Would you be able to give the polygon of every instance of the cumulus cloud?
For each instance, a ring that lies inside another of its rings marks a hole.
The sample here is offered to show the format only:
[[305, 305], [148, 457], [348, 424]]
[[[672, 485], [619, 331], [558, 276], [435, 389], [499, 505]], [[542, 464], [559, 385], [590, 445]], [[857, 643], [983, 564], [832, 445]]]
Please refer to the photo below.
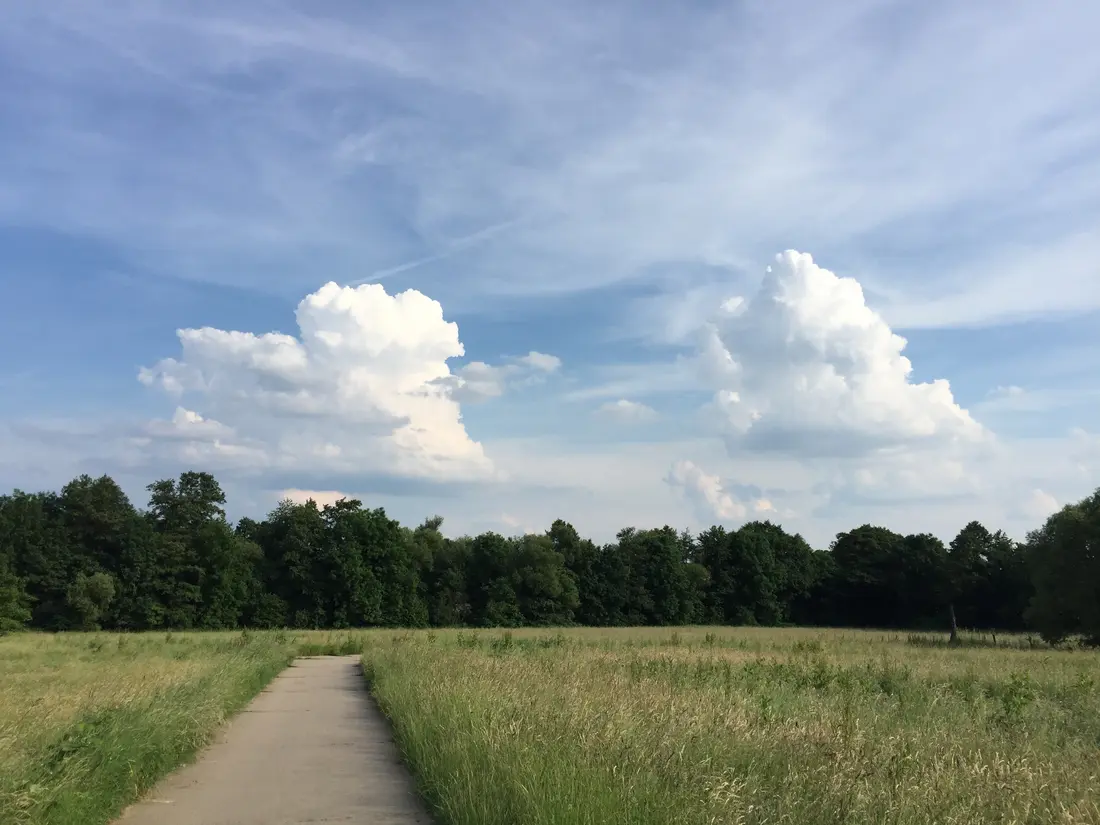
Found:
[[477, 403], [501, 396], [510, 388], [536, 384], [561, 367], [561, 360], [553, 355], [532, 351], [526, 355], [508, 359], [502, 365], [493, 365], [480, 361], [471, 362], [458, 369], [454, 374], [437, 380], [433, 383], [444, 390], [454, 399], [463, 403]]
[[225, 438], [231, 438], [234, 434], [232, 429], [217, 421], [205, 418], [198, 413], [178, 406], [170, 421], [156, 419], [148, 423], [145, 428], [145, 434], [154, 438], [173, 440], [207, 442], [216, 443]]
[[315, 470], [382, 474], [440, 480], [491, 476], [493, 468], [481, 445], [469, 437], [462, 422], [459, 403], [441, 383], [453, 378], [446, 361], [464, 354], [456, 324], [444, 320], [441, 304], [412, 289], [392, 296], [379, 284], [345, 288], [330, 282], [302, 300], [296, 310], [299, 336], [276, 333], [257, 334], [208, 328], [179, 330], [182, 354], [140, 371], [139, 380], [188, 401], [195, 412], [181, 406], [172, 421], [151, 424], [150, 435], [186, 440], [181, 457], [195, 460], [215, 456], [247, 467], [293, 471]]
[[789, 250], [777, 256], [775, 265], [769, 267], [757, 293], [748, 301], [737, 298], [726, 301], [702, 333], [700, 360], [704, 377], [716, 391], [709, 411], [733, 446], [768, 450], [795, 451], [803, 455], [855, 455], [886, 447], [925, 442], [971, 442], [981, 440], [986, 432], [954, 399], [947, 379], [918, 383], [911, 382], [912, 363], [902, 354], [906, 344], [866, 302], [859, 283], [819, 267], [809, 255]]
[[609, 401], [599, 406], [596, 411], [597, 415], [619, 422], [627, 423], [651, 421], [657, 417], [656, 410], [642, 403], [624, 399], [614, 401]]
[[526, 355], [516, 359], [518, 364], [543, 373], [551, 373], [557, 371], [562, 365], [561, 359], [555, 356], [535, 351], [531, 351]]
[[673, 464], [666, 477], [666, 482], [673, 487], [681, 489], [705, 518], [716, 518], [722, 521], [733, 521], [745, 519], [750, 512], [757, 514], [766, 514], [774, 511], [773, 503], [764, 498], [756, 498], [745, 501], [740, 500], [727, 490], [719, 476], [709, 474], [702, 468], [689, 460], [680, 460]]

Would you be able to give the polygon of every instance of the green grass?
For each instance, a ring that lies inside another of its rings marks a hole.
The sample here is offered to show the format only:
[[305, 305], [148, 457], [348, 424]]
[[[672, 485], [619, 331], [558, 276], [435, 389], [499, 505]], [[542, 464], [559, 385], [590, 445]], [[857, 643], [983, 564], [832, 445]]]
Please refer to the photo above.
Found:
[[298, 655], [359, 653], [368, 641], [382, 637], [368, 632], [247, 632], [111, 634], [107, 633], [17, 634], [0, 637], [0, 824], [5, 825], [98, 825], [109, 822], [171, 770], [191, 760], [231, 715], [238, 711]]
[[163, 775], [191, 758], [230, 715], [241, 708], [293, 658], [289, 644], [272, 636], [250, 637], [239, 634], [62, 634], [58, 635], [20, 634], [0, 639], [0, 823], [46, 825], [89, 825], [108, 822]]
[[367, 644], [363, 666], [420, 786], [442, 825], [535, 825], [713, 823], [1100, 823], [1100, 657], [1096, 653], [1030, 650], [1024, 638], [999, 638], [997, 648], [978, 645], [950, 649], [904, 636], [840, 631], [698, 629], [670, 630], [415, 634]]
[[323, 633], [25, 634], [0, 638], [0, 824], [57, 825], [107, 823], [167, 772], [191, 759], [232, 713], [239, 709], [296, 655], [363, 652], [366, 676], [440, 825], [535, 825], [717, 823], [1100, 823], [1100, 652], [1050, 650], [1022, 636], [968, 637], [961, 647], [947, 648], [940, 637], [846, 630], [650, 629], [556, 631], [352, 631]]

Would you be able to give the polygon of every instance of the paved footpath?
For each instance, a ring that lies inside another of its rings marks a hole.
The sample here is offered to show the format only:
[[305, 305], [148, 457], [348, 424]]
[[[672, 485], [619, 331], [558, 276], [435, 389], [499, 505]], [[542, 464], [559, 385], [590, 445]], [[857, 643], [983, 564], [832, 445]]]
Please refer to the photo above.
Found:
[[216, 742], [203, 752], [195, 763], [168, 776], [144, 800], [127, 809], [117, 825], [297, 825], [301, 823], [354, 823], [358, 825], [427, 825], [430, 821], [414, 793], [411, 779], [400, 761], [387, 724], [366, 693], [358, 657], [300, 658], [223, 729]]

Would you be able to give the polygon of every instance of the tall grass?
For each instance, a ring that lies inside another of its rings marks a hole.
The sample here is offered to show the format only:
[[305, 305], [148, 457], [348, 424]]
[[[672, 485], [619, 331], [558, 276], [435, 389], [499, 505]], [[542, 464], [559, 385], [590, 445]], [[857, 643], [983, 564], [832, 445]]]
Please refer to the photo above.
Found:
[[65, 825], [106, 823], [164, 774], [187, 760], [294, 656], [362, 652], [366, 676], [440, 825], [537, 825], [709, 823], [1100, 823], [1100, 653], [1046, 650], [1022, 637], [975, 638], [950, 649], [937, 637], [892, 633], [800, 629], [650, 628], [558, 631], [348, 631], [316, 633], [108, 634], [15, 635], [0, 640], [0, 823]]
[[365, 647], [364, 670], [425, 795], [443, 825], [537, 825], [709, 823], [1100, 823], [1100, 657], [1093, 653], [974, 647], [949, 650], [886, 634], [819, 631], [738, 631], [701, 629], [672, 632], [473, 633], [413, 635], [387, 642], [377, 636]]
[[53, 636], [27, 634], [3, 638], [0, 646], [0, 821], [6, 825], [89, 825], [108, 822], [162, 776], [194, 755], [232, 713], [244, 706], [294, 655], [287, 639], [243, 634], [64, 634]]

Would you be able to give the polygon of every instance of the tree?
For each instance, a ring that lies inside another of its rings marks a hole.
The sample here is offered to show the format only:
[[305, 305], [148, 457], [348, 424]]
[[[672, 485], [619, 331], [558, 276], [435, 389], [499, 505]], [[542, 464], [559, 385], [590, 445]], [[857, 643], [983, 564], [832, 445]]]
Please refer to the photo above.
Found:
[[1050, 516], [1043, 527], [1028, 534], [1028, 554], [1035, 590], [1026, 618], [1048, 642], [1057, 643], [1079, 634], [1087, 644], [1100, 645], [1100, 489], [1093, 495]]
[[836, 589], [837, 577], [836, 561], [831, 551], [813, 550], [810, 555], [807, 568], [807, 586], [803, 594], [795, 596], [790, 607], [792, 622], [799, 625], [811, 625], [832, 626], [842, 622], [839, 618], [841, 606], [838, 602]]
[[150, 499], [148, 518], [156, 536], [154, 585], [161, 608], [160, 615], [165, 626], [181, 628], [202, 627], [211, 628], [236, 626], [243, 611], [253, 559], [248, 545], [240, 541], [226, 521], [224, 512], [225, 496], [216, 479], [208, 473], [184, 472], [177, 481], [161, 480], [149, 485]]
[[689, 606], [684, 597], [688, 582], [680, 537], [673, 528], [666, 526], [659, 529], [639, 531], [629, 528], [618, 533], [618, 543], [628, 569], [627, 582], [626, 621], [631, 624], [668, 625], [681, 624], [685, 619]]
[[440, 553], [448, 541], [441, 530], [444, 519], [440, 516], [431, 516], [413, 530], [401, 528], [411, 568], [411, 572], [419, 605], [421, 624], [432, 624], [430, 604], [431, 600], [430, 581], [436, 555]]
[[0, 634], [22, 629], [31, 620], [30, 598], [26, 592], [22, 581], [11, 571], [7, 558], [0, 556]]
[[967, 625], [975, 626], [974, 593], [983, 576], [983, 569], [992, 534], [979, 522], [973, 521], [962, 528], [957, 536], [951, 541], [947, 558], [947, 590], [950, 625], [950, 643], [955, 644], [958, 639], [958, 619], [961, 612]]
[[752, 522], [732, 533], [717, 525], [701, 533], [697, 540], [699, 563], [707, 569], [708, 579], [703, 612], [707, 620], [725, 624], [746, 625], [775, 625], [788, 621], [796, 601], [807, 594], [813, 580], [812, 551], [800, 535], [787, 534], [780, 526], [767, 522]]
[[846, 625], [868, 627], [898, 627], [900, 617], [898, 607], [899, 561], [903, 552], [904, 537], [883, 527], [864, 525], [848, 532], [838, 534], [831, 548], [835, 564], [834, 585], [838, 621]]
[[18, 490], [0, 500], [0, 546], [9, 560], [11, 572], [23, 581], [26, 591], [33, 599], [31, 625], [42, 629], [59, 630], [68, 627], [67, 589], [71, 581], [72, 551], [65, 538], [59, 496], [55, 493], [28, 494]]
[[439, 546], [433, 551], [431, 567], [427, 574], [427, 602], [430, 624], [437, 627], [452, 627], [472, 623], [472, 607], [467, 579], [471, 556], [471, 540], [465, 537], [451, 541], [440, 536]]
[[377, 624], [382, 620], [382, 595], [376, 576], [364, 557], [365, 546], [374, 527], [358, 501], [344, 500], [319, 510], [314, 500], [299, 505], [288, 500], [282, 502], [255, 531], [255, 538], [263, 550], [262, 566], [268, 589], [278, 601], [270, 600], [267, 610], [274, 613], [279, 603], [285, 606], [285, 622], [296, 627], [344, 627]]
[[417, 558], [399, 523], [389, 518], [381, 507], [371, 510], [359, 509], [356, 516], [358, 544], [366, 568], [365, 575], [359, 584], [364, 590], [362, 596], [366, 605], [375, 597], [366, 590], [372, 588], [378, 591], [379, 609], [378, 622], [386, 626], [419, 627], [428, 625], [428, 609], [420, 589], [420, 570]]
[[987, 558], [986, 573], [978, 594], [980, 626], [1015, 631], [1023, 630], [1025, 626], [1024, 617], [1034, 592], [1027, 560], [1026, 546], [1013, 540], [1001, 530], [993, 534]]
[[115, 581], [108, 573], [98, 572], [90, 576], [80, 573], [69, 587], [67, 593], [67, 603], [74, 617], [74, 625], [77, 629], [88, 631], [100, 629], [99, 621], [106, 614], [115, 594]]
[[59, 504], [59, 513], [70, 555], [70, 579], [81, 573], [88, 575], [101, 571], [117, 576], [125, 551], [125, 547], [138, 514], [127, 496], [113, 479], [105, 475], [94, 479], [85, 473], [62, 488]]
[[901, 543], [900, 554], [894, 566], [895, 576], [891, 583], [896, 602], [894, 625], [907, 627], [942, 626], [942, 615], [949, 600], [948, 554], [943, 542], [936, 536], [929, 534], [913, 534], [905, 537]]
[[476, 537], [471, 542], [466, 574], [470, 605], [470, 620], [474, 625], [515, 627], [524, 623], [512, 575], [509, 541], [497, 533], [487, 532]]
[[576, 584], [566, 565], [564, 556], [556, 550], [552, 539], [547, 536], [526, 535], [511, 540], [511, 575], [521, 615], [525, 624], [543, 626], [572, 624], [579, 600]]
[[703, 599], [704, 620], [709, 623], [722, 624], [733, 624], [738, 611], [739, 594], [735, 571], [730, 561], [730, 533], [722, 526], [716, 525], [700, 533], [697, 538], [696, 556], [700, 565], [708, 571], [708, 584]]
[[411, 529], [358, 501], [346, 499], [324, 507], [283, 501], [262, 522], [244, 518], [234, 528], [225, 517], [225, 494], [212, 474], [190, 472], [151, 484], [148, 511], [136, 510], [112, 478], [81, 475], [56, 492], [0, 495], [0, 629], [28, 625], [44, 630], [259, 627], [457, 626], [681, 624], [703, 622], [769, 625], [794, 623], [917, 628], [952, 620], [952, 626], [1022, 629], [1026, 618], [1053, 642], [1075, 635], [1100, 643], [1097, 557], [1099, 493], [1056, 514], [1023, 545], [971, 521], [947, 548], [932, 534], [902, 535], [868, 524], [838, 535], [828, 551], [814, 551], [800, 536], [769, 522], [751, 522], [732, 532], [717, 525], [695, 536], [671, 529], [622, 529], [614, 543], [598, 546], [559, 518], [544, 535], [507, 538], [494, 533], [452, 539], [443, 536], [438, 515]]
[[736, 605], [732, 623], [739, 624], [773, 626], [782, 621], [785, 611], [781, 598], [782, 575], [784, 571], [777, 558], [777, 538], [769, 523], [754, 522], [745, 525], [728, 537], [727, 564], [731, 565], [734, 590], [733, 597]]

